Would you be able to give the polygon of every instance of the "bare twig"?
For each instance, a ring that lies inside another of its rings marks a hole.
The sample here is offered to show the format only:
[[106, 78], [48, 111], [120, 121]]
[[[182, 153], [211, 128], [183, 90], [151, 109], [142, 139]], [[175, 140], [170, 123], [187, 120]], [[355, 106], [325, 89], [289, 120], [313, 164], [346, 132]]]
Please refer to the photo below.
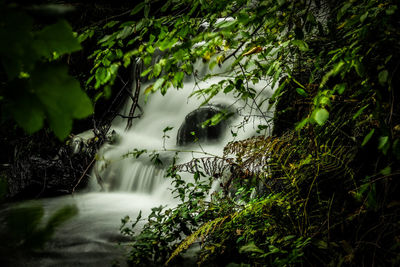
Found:
[[74, 193], [75, 190], [85, 176], [91, 167], [94, 163], [95, 161], [95, 157], [93, 157], [92, 161], [88, 164], [87, 168], [86, 168], [76, 184], [75, 185], [72, 190], [71, 193]]
[[[233, 56], [236, 55], [237, 52], [243, 47], [246, 42], [242, 42], [238, 48], [224, 59], [223, 62], [223, 63]], [[263, 23], [260, 23], [260, 24], [253, 32], [250, 37], [254, 36], [261, 28], [263, 25]]]
[[141, 88], [140, 75], [141, 72], [140, 67], [140, 62], [136, 62], [136, 64], [134, 72], [134, 78], [136, 82], [135, 89], [135, 93], [132, 97], [131, 93], [130, 96], [133, 102], [130, 109], [128, 120], [125, 131], [127, 131], [131, 128], [132, 124], [132, 120], [136, 117], [140, 117], [140, 115], [138, 116], [134, 116], [136, 108], [139, 108], [141, 111], [141, 109], [138, 104], [140, 88]]

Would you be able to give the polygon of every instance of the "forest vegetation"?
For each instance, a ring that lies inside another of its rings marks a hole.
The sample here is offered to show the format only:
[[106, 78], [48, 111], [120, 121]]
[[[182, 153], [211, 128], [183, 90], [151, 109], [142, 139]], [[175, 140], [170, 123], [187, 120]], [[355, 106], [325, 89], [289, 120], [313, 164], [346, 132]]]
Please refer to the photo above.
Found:
[[[172, 163], [167, 172], [180, 203], [174, 208], [154, 207], [141, 230], [135, 227], [141, 218], [123, 218], [122, 232], [132, 240], [127, 260], [131, 266], [182, 265], [184, 252], [196, 243], [201, 245], [196, 261], [203, 266], [398, 266], [400, 261], [400, 176], [400, 106], [398, 94], [400, 70], [400, 29], [399, 2], [394, 0], [296, 0], [235, 0], [179, 0], [112, 1], [99, 1], [89, 9], [83, 1], [37, 1], [37, 5], [3, 0], [0, 4], [0, 71], [1, 145], [0, 194], [5, 202], [18, 198], [73, 193], [94, 160], [97, 149], [109, 138], [107, 133], [119, 103], [129, 96], [134, 100], [126, 128], [135, 127], [137, 98], [146, 98], [182, 88], [184, 77], [197, 75], [193, 66], [200, 60], [212, 70], [224, 65], [227, 70], [226, 78], [208, 88], [196, 90], [192, 97], [204, 97], [204, 106], [218, 93], [230, 94], [263, 113], [275, 108], [273, 118], [263, 117], [264, 125], [258, 125], [258, 136], [225, 144], [222, 157], [206, 155], [183, 164]], [[92, 128], [95, 135], [86, 154], [70, 156], [66, 151], [68, 136]], [[33, 180], [47, 168], [57, 177], [62, 172], [62, 178], [52, 180], [53, 187], [38, 192]], [[262, 99], [251, 86], [261, 80], [267, 80], [274, 91], [271, 99]], [[126, 83], [139, 83], [144, 79], [151, 81], [150, 86], [129, 94], [122, 93]], [[53, 221], [63, 221], [77, 212], [71, 207], [55, 215]], [[214, 125], [228, 118], [230, 112], [221, 112], [204, 123]], [[213, 193], [210, 202], [206, 198], [215, 179], [221, 179], [222, 191]], [[144, 68], [134, 77], [129, 74], [134, 63], [140, 61]], [[190, 172], [194, 179], [188, 182], [180, 176], [181, 172]], [[50, 233], [59, 224], [50, 220], [47, 226]], [[57, 163], [46, 159], [45, 154], [59, 157]], [[144, 157], [146, 153], [138, 151], [129, 156]], [[228, 170], [231, 176], [223, 181], [222, 174]], [[271, 134], [266, 130], [272, 123], [274, 128]], [[211, 74], [200, 79], [213, 78]]]

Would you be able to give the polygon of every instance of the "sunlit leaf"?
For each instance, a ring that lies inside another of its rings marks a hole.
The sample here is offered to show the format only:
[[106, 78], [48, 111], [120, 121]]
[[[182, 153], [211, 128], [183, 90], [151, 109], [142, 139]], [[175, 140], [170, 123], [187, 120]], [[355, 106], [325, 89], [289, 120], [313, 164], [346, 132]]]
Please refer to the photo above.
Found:
[[153, 76], [154, 78], [158, 77], [161, 72], [162, 68], [161, 64], [157, 63], [158, 64], [154, 64], [153, 67]]
[[159, 90], [162, 86], [165, 80], [165, 79], [166, 78], [162, 77], [158, 79], [157, 80], [154, 84], [153, 87], [153, 91], [155, 91]]
[[316, 111], [313, 118], [317, 124], [322, 125], [327, 121], [329, 117], [329, 113], [326, 109], [322, 108], [317, 110]]
[[235, 20], [226, 20], [228, 19], [224, 20], [220, 22], [215, 25], [216, 28], [227, 28], [231, 26], [236, 24], [238, 22]]

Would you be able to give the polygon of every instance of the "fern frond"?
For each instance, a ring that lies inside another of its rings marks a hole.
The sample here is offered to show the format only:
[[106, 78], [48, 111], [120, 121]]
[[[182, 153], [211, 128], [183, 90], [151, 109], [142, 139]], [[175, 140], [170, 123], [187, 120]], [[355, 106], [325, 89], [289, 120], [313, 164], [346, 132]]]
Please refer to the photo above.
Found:
[[191, 173], [195, 173], [201, 171], [207, 175], [218, 178], [223, 174], [225, 170], [231, 166], [233, 159], [231, 158], [209, 157], [204, 157], [200, 158], [194, 158], [188, 162], [183, 164], [176, 165], [175, 168], [179, 171]]
[[169, 258], [165, 263], [165, 265], [168, 265], [170, 261], [182, 252], [190, 247], [198, 238], [202, 238], [202, 239], [211, 233], [215, 231], [215, 229], [221, 225], [227, 219], [233, 215], [228, 215], [224, 217], [219, 217], [211, 221], [204, 224], [196, 231], [190, 235], [185, 238], [185, 240], [180, 243], [178, 247], [174, 250]]

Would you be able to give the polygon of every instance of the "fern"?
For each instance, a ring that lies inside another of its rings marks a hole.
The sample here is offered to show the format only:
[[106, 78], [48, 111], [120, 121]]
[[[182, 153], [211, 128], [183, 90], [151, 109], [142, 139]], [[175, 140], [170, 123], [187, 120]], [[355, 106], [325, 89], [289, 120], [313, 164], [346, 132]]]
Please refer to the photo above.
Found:
[[208, 235], [213, 232], [216, 228], [223, 224], [225, 220], [232, 216], [228, 215], [224, 217], [219, 217], [211, 221], [204, 224], [197, 230], [193, 233], [187, 237], [179, 245], [172, 253], [170, 257], [166, 262], [165, 265], [168, 265], [169, 262], [178, 255], [182, 252], [187, 249], [199, 238], [203, 239]]

